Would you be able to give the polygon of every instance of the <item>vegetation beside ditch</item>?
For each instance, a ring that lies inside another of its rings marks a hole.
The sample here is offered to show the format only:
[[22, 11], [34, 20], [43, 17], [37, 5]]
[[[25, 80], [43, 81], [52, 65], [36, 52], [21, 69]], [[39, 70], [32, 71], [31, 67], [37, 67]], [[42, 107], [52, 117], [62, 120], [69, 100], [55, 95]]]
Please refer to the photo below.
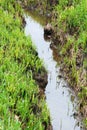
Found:
[[73, 87], [81, 87], [86, 85], [86, 80], [87, 62], [86, 57], [87, 59], [87, 7], [86, 9], [87, 2], [86, 0], [82, 1], [80, 0], [77, 2], [78, 1], [74, 1], [70, 2], [69, 0], [64, 0], [66, 1], [59, 1], [59, 4], [55, 7], [56, 15], [56, 23], [55, 21], [54, 26], [56, 26], [57, 33], [57, 37], [58, 41], [61, 46], [60, 55], [62, 55], [63, 58], [64, 56], [63, 60], [66, 66], [66, 68], [69, 68], [70, 74], [68, 73], [69, 74], [68, 77], [70, 77], [71, 85]]
[[38, 76], [37, 75], [38, 73], [41, 75], [46, 77], [46, 72], [44, 68], [43, 69], [43, 64], [41, 60], [38, 57], [38, 55], [30, 37], [25, 37], [23, 26], [24, 26], [23, 11], [20, 6], [19, 1], [11, 0], [0, 0], [0, 129], [3, 130], [47, 130], [49, 126], [50, 122], [49, 117], [49, 112], [46, 105], [44, 96], [40, 95], [40, 90], [38, 85], [34, 79], [34, 75]]
[[87, 106], [87, 100], [86, 102], [87, 96], [87, 0], [75, 0], [71, 1], [67, 0], [59, 0], [59, 4], [57, 5], [56, 6], [54, 10], [55, 17], [53, 17], [53, 24], [55, 28], [56, 32], [56, 36], [55, 41], [57, 41], [57, 43], [55, 43], [59, 52], [60, 57], [62, 58], [61, 65], [62, 66], [61, 69], [63, 71], [66, 78], [71, 87], [76, 91], [80, 100], [79, 107], [79, 111], [82, 118], [83, 116], [86, 127], [87, 125], [87, 110], [86, 112]]

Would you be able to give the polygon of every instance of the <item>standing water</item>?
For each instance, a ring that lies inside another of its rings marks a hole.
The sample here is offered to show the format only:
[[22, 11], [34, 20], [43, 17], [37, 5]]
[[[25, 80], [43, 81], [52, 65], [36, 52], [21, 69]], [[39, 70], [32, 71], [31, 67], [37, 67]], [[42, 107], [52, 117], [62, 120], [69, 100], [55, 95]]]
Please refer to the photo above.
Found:
[[32, 40], [36, 47], [40, 58], [41, 60], [42, 58], [48, 72], [48, 84], [47, 84], [45, 92], [47, 105], [49, 109], [52, 121], [51, 119], [51, 121], [53, 128], [53, 130], [81, 130], [81, 128], [77, 125], [78, 123], [76, 119], [74, 119], [73, 114], [75, 111], [74, 106], [75, 108], [75, 99], [73, 104], [71, 100], [72, 94], [74, 92], [70, 92], [70, 90], [66, 82], [62, 78], [58, 78], [59, 72], [60, 74], [59, 69], [60, 69], [58, 65], [57, 67], [57, 63], [53, 58], [53, 53], [51, 49], [50, 50], [50, 45], [51, 43], [44, 40], [44, 38], [43, 33], [44, 35], [43, 26], [39, 24], [41, 23], [36, 22], [31, 16], [25, 16], [26, 23], [25, 32], [26, 35], [30, 35]]

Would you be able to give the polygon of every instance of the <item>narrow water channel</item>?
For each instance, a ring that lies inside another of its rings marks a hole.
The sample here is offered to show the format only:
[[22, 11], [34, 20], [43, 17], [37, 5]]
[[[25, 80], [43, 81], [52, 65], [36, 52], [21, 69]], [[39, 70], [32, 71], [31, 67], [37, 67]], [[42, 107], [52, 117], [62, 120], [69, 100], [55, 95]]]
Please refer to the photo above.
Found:
[[76, 124], [78, 124], [78, 122], [76, 118], [75, 120], [73, 116], [72, 116], [75, 111], [74, 106], [75, 108], [75, 98], [73, 103], [72, 104], [71, 98], [74, 97], [74, 93], [70, 91], [70, 90], [67, 84], [64, 80], [63, 78], [58, 78], [58, 75], [60, 75], [60, 69], [56, 62], [53, 58], [53, 53], [51, 49], [50, 50], [50, 45], [51, 43], [44, 40], [44, 35], [43, 37], [44, 32], [43, 30], [43, 26], [32, 18], [32, 17], [28, 15], [29, 16], [25, 16], [26, 23], [25, 32], [26, 35], [30, 35], [32, 40], [36, 47], [39, 55], [40, 59], [43, 59], [43, 61], [48, 72], [48, 84], [47, 84], [45, 92], [46, 96], [46, 100], [48, 108], [50, 112], [51, 117], [51, 121], [53, 128], [53, 130], [81, 130], [80, 126]]

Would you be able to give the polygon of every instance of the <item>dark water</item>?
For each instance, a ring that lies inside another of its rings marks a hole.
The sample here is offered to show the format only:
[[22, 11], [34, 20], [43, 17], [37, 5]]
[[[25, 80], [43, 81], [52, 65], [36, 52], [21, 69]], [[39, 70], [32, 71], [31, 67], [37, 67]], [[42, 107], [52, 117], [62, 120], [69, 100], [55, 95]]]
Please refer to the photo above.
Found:
[[[48, 72], [48, 84], [47, 84], [45, 92], [46, 96], [46, 100], [48, 108], [50, 112], [52, 127], [53, 125], [53, 130], [81, 130], [81, 128], [77, 125], [78, 123], [78, 119], [74, 119], [74, 117], [72, 116], [75, 111], [76, 98], [74, 94], [74, 92], [70, 91], [67, 84], [64, 80], [63, 78], [58, 78], [58, 75], [60, 75], [60, 68], [57, 64], [55, 60], [53, 58], [53, 53], [51, 49], [50, 50], [50, 45], [51, 43], [44, 40], [43, 31], [43, 27], [40, 23], [40, 22], [35, 21], [32, 17], [28, 15], [29, 16], [25, 16], [26, 24], [27, 22], [25, 29], [25, 33], [26, 35], [30, 35], [33, 42], [37, 49], [39, 57], [43, 60], [45, 66]], [[71, 99], [74, 99], [74, 101], [73, 103]]]

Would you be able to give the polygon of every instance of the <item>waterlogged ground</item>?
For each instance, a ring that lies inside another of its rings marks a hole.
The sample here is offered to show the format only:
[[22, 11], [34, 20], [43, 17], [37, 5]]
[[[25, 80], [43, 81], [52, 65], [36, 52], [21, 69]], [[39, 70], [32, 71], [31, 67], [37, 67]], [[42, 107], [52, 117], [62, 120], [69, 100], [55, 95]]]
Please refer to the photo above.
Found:
[[36, 47], [38, 52], [39, 58], [40, 56], [41, 60], [42, 58], [48, 72], [48, 84], [47, 84], [45, 92], [46, 96], [46, 100], [50, 113], [52, 121], [53, 130], [82, 130], [79, 125], [82, 125], [79, 123], [79, 119], [75, 119], [73, 116], [73, 115], [75, 112], [76, 101], [77, 102], [75, 95], [74, 97], [74, 92], [70, 91], [67, 84], [62, 77], [61, 79], [60, 76], [61, 75], [59, 69], [60, 69], [56, 62], [54, 61], [53, 57], [53, 53], [50, 47], [51, 42], [48, 42], [44, 40], [43, 31], [43, 26], [41, 25], [37, 22], [30, 16], [28, 15], [29, 16], [25, 16], [26, 24], [27, 22], [25, 29], [25, 34], [31, 36], [32, 40]]

